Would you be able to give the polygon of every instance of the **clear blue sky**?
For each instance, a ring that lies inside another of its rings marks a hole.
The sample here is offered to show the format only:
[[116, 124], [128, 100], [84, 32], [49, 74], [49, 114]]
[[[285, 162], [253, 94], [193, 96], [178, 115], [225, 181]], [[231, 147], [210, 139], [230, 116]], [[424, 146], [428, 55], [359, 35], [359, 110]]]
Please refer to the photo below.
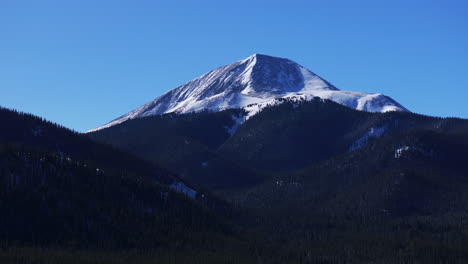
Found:
[[55, 0], [0, 0], [0, 105], [36, 114], [79, 131], [84, 131], [103, 124], [212, 69], [244, 58], [254, 53], [260, 53], [292, 59], [323, 77], [340, 89], [383, 93], [392, 97], [414, 112], [430, 115], [468, 117], [468, 0], [414, 1], [410, 0], [320, 1], [257, 1], [253, 0], [221, 1], [154, 1], [83, 0], [77, 1]]

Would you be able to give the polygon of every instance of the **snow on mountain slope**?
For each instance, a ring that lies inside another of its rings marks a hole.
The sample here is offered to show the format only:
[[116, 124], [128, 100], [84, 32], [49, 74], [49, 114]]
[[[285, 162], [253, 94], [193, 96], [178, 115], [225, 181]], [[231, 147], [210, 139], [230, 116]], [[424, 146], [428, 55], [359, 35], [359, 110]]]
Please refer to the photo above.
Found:
[[404, 107], [392, 99], [381, 94], [372, 94], [348, 91], [341, 91], [317, 75], [291, 60], [263, 55], [255, 54], [245, 59], [213, 70], [189, 82], [169, 91], [152, 101], [112, 121], [105, 125], [87, 132], [91, 132], [115, 125], [130, 119], [173, 112], [178, 113], [188, 113], [202, 110], [219, 111], [231, 108], [245, 108], [251, 117], [266, 105], [277, 103], [279, 98], [295, 98], [310, 99], [314, 97], [329, 99], [338, 103], [354, 109], [372, 112], [407, 111]]

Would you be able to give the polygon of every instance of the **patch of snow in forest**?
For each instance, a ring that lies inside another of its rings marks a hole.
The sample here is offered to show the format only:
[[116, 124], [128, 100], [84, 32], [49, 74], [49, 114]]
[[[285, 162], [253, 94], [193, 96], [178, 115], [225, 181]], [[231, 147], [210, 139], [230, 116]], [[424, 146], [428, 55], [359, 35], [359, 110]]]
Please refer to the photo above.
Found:
[[177, 182], [170, 185], [168, 186], [172, 189], [189, 197], [193, 199], [195, 199], [197, 192], [181, 182]]
[[385, 127], [378, 127], [376, 128], [372, 127], [362, 136], [351, 145], [350, 150], [351, 151], [353, 151], [363, 147], [364, 146], [368, 143], [370, 139], [375, 138], [381, 137], [385, 132], [386, 131]]
[[245, 118], [243, 114], [242, 113], [238, 115], [232, 115], [232, 117], [231, 117], [234, 122], [234, 124], [230, 127], [225, 126], [226, 131], [228, 132], [230, 136], [233, 136], [241, 125], [242, 125], [245, 120]]
[[395, 150], [394, 157], [397, 159], [402, 157], [403, 153], [411, 149], [410, 146], [403, 146], [401, 147], [400, 147]]

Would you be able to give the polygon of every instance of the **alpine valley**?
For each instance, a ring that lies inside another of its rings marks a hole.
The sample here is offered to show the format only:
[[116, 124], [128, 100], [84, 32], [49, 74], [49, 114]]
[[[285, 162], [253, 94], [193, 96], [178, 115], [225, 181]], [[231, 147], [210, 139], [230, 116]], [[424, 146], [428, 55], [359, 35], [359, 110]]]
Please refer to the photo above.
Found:
[[144, 105], [102, 126], [81, 134], [31, 115], [7, 109], [0, 109], [0, 121], [8, 127], [0, 132], [0, 263], [468, 263], [468, 119], [432, 117], [413, 113], [388, 96], [341, 90], [299, 64], [287, 59], [255, 54], [243, 60], [215, 69], [164, 94]]

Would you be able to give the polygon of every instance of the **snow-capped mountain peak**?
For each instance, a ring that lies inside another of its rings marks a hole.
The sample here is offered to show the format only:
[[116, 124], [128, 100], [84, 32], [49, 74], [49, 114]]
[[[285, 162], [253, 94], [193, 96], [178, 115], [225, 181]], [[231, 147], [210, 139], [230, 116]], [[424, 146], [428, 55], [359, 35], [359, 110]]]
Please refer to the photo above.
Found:
[[270, 97], [273, 95], [277, 95], [281, 96], [287, 93], [296, 92], [306, 89], [310, 90], [315, 89], [338, 90], [333, 86], [305, 68], [290, 60], [258, 54], [255, 54], [244, 60], [239, 65], [245, 65], [245, 69], [240, 76], [245, 87], [240, 94], [257, 97]]
[[98, 130], [118, 124], [130, 119], [173, 112], [178, 113], [186, 113], [204, 110], [217, 111], [232, 108], [245, 108], [251, 116], [258, 112], [263, 106], [277, 102], [278, 98], [309, 99], [316, 97], [332, 100], [343, 105], [359, 110], [374, 112], [399, 111], [407, 111], [405, 108], [392, 99], [381, 94], [371, 94], [347, 91], [341, 91], [314, 73], [300, 65], [288, 59], [259, 54], [255, 54], [247, 58], [225, 66], [220, 67], [167, 92], [159, 97], [135, 110], [89, 132]]

